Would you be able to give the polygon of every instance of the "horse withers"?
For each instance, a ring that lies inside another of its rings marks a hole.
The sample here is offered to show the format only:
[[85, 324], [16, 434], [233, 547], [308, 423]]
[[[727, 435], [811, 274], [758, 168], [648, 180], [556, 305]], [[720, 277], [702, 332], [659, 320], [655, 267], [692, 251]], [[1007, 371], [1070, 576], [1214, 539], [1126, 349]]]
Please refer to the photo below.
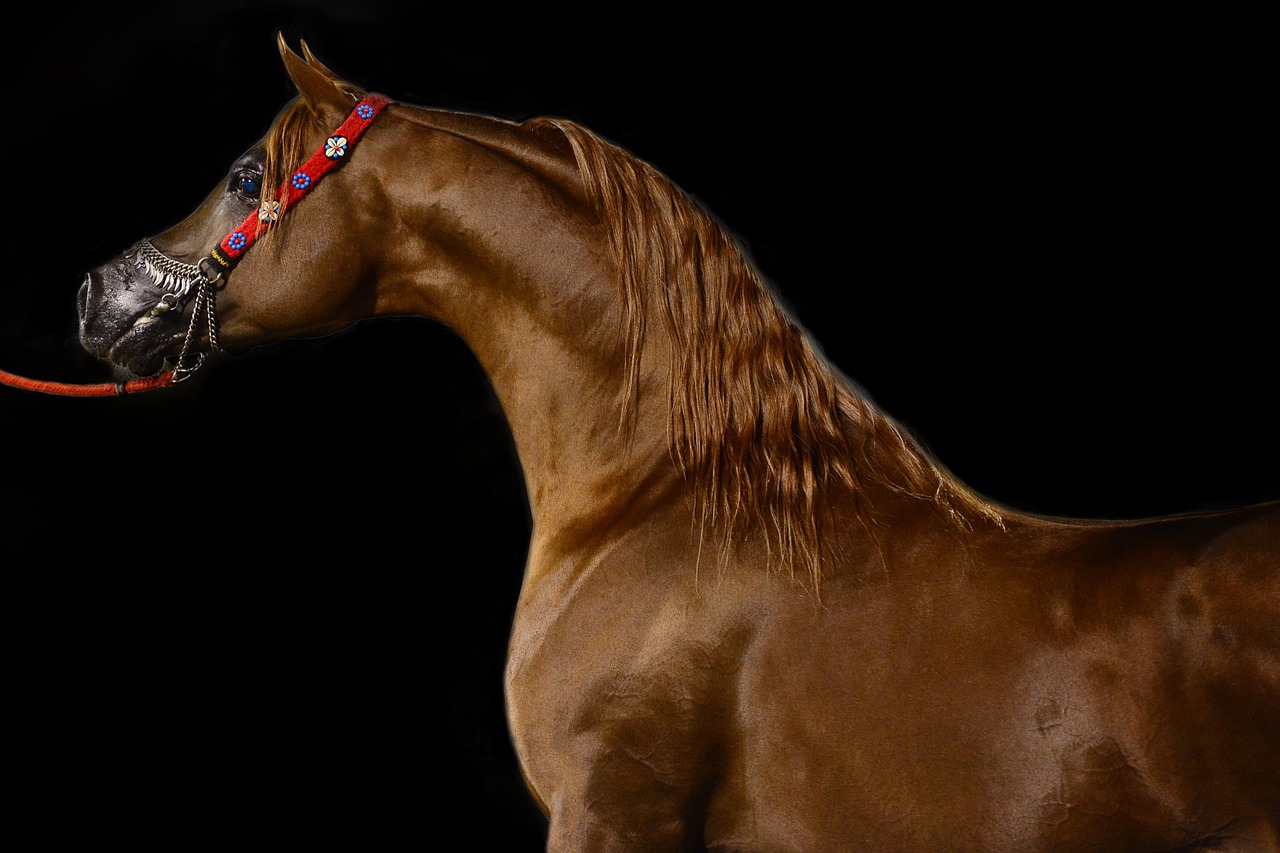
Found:
[[[658, 171], [571, 121], [539, 119], [516, 123], [377, 100], [281, 42], [281, 56], [299, 94], [189, 218], [89, 273], [79, 295], [81, 340], [87, 350], [139, 376], [194, 363], [214, 347], [237, 352], [283, 338], [322, 335], [374, 316], [431, 316], [458, 332], [487, 372], [513, 430], [534, 523], [505, 676], [510, 730], [531, 793], [548, 816], [551, 851], [1003, 851], [1280, 850], [1280, 505], [1122, 523], [1040, 517], [1000, 507], [958, 482], [822, 358], [717, 223]], [[377, 120], [351, 134], [364, 103], [377, 103]]]

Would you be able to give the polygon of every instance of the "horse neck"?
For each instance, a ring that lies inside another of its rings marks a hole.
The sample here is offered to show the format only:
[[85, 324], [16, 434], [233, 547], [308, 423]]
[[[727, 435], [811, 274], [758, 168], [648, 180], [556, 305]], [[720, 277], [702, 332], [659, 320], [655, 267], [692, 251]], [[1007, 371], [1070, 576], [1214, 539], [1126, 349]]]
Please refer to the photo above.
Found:
[[667, 448], [664, 392], [653, 390], [664, 373], [662, 347], [652, 347], [645, 357], [634, 409], [626, 408], [624, 337], [615, 268], [596, 217], [582, 193], [573, 156], [556, 133], [474, 116], [413, 110], [381, 135], [385, 162], [396, 165], [383, 180], [394, 213], [394, 232], [380, 278], [380, 313], [426, 315], [442, 321], [465, 341], [490, 379], [513, 434], [530, 501], [537, 536], [557, 538], [568, 548], [579, 531], [600, 530], [655, 501], [678, 482]]
[[[709, 519], [723, 539], [765, 538], [765, 551], [818, 579], [824, 519], [837, 501], [858, 513], [905, 497], [937, 506], [939, 516], [987, 515], [987, 507], [932, 464], [898, 429], [831, 372], [801, 332], [729, 245], [726, 236], [650, 170], [630, 160], [611, 159], [571, 129], [425, 112], [410, 114], [379, 136], [384, 153], [395, 240], [388, 240], [379, 296], [385, 313], [425, 314], [444, 321], [468, 343], [492, 382], [513, 432], [533, 512], [536, 549], [563, 551], [591, 544], [614, 527], [635, 527], [642, 513], [699, 513], [670, 528], [690, 531]], [[644, 231], [622, 231], [603, 222], [591, 178], [615, 167], [629, 170], [633, 185], [607, 184], [616, 206], [654, 205], [669, 228], [685, 228], [679, 240], [647, 245]], [[686, 254], [688, 228], [696, 228], [698, 253]]]

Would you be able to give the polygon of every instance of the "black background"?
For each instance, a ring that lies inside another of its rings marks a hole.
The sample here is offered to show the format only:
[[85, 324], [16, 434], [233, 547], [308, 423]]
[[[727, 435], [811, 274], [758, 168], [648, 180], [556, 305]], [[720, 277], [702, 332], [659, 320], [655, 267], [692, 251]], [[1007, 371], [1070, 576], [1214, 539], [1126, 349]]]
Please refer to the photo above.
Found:
[[[365, 3], [228, 2], [38, 9], [12, 33], [5, 57], [6, 263], [0, 278], [0, 368], [46, 379], [98, 382], [107, 376], [75, 343], [74, 294], [86, 270], [192, 210], [292, 94], [273, 42], [278, 29], [356, 83], [407, 102], [520, 119], [547, 113], [579, 120], [665, 171], [724, 222], [833, 362], [970, 484], [997, 501], [1038, 512], [1113, 518], [1187, 511], [1280, 498], [1280, 455], [1274, 443], [1274, 175], [1272, 57], [1184, 20], [1173, 33], [1155, 19], [1070, 30], [1041, 22], [988, 42], [896, 43], [803, 9], [724, 15], [622, 2], [593, 8]], [[349, 837], [374, 850], [401, 836], [441, 850], [539, 850], [546, 828], [522, 786], [503, 720], [502, 669], [529, 528], [522, 481], [500, 408], [463, 343], [426, 319], [372, 321], [322, 341], [289, 342], [214, 361], [180, 389], [124, 399], [66, 400], [0, 388], [3, 470], [2, 668], [4, 832], [33, 826], [51, 838], [82, 832], [173, 850], [213, 837], [301, 844]]]

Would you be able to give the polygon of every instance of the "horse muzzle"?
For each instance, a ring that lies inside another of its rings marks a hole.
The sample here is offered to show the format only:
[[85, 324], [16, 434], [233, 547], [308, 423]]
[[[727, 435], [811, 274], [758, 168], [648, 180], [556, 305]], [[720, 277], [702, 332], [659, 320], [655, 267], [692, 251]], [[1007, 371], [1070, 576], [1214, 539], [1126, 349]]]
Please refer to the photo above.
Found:
[[153, 375], [164, 368], [164, 358], [179, 354], [187, 329], [181, 309], [158, 315], [152, 311], [165, 292], [146, 277], [138, 276], [132, 264], [122, 256], [86, 274], [77, 296], [80, 344], [89, 353], [139, 376]]

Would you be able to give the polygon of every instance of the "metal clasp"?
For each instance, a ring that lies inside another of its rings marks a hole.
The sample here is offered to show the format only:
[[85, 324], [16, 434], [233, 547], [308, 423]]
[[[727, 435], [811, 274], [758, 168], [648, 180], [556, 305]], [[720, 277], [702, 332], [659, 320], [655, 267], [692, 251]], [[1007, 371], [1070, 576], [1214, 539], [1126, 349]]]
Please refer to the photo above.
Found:
[[167, 293], [163, 295], [157, 303], [151, 310], [151, 315], [157, 317], [166, 313], [175, 307], [180, 303], [182, 297], [189, 288], [189, 284], [181, 294], [177, 293]]
[[197, 263], [197, 267], [201, 275], [208, 284], [212, 285], [218, 282], [223, 277], [224, 271], [217, 263], [210, 254], [201, 258]]

